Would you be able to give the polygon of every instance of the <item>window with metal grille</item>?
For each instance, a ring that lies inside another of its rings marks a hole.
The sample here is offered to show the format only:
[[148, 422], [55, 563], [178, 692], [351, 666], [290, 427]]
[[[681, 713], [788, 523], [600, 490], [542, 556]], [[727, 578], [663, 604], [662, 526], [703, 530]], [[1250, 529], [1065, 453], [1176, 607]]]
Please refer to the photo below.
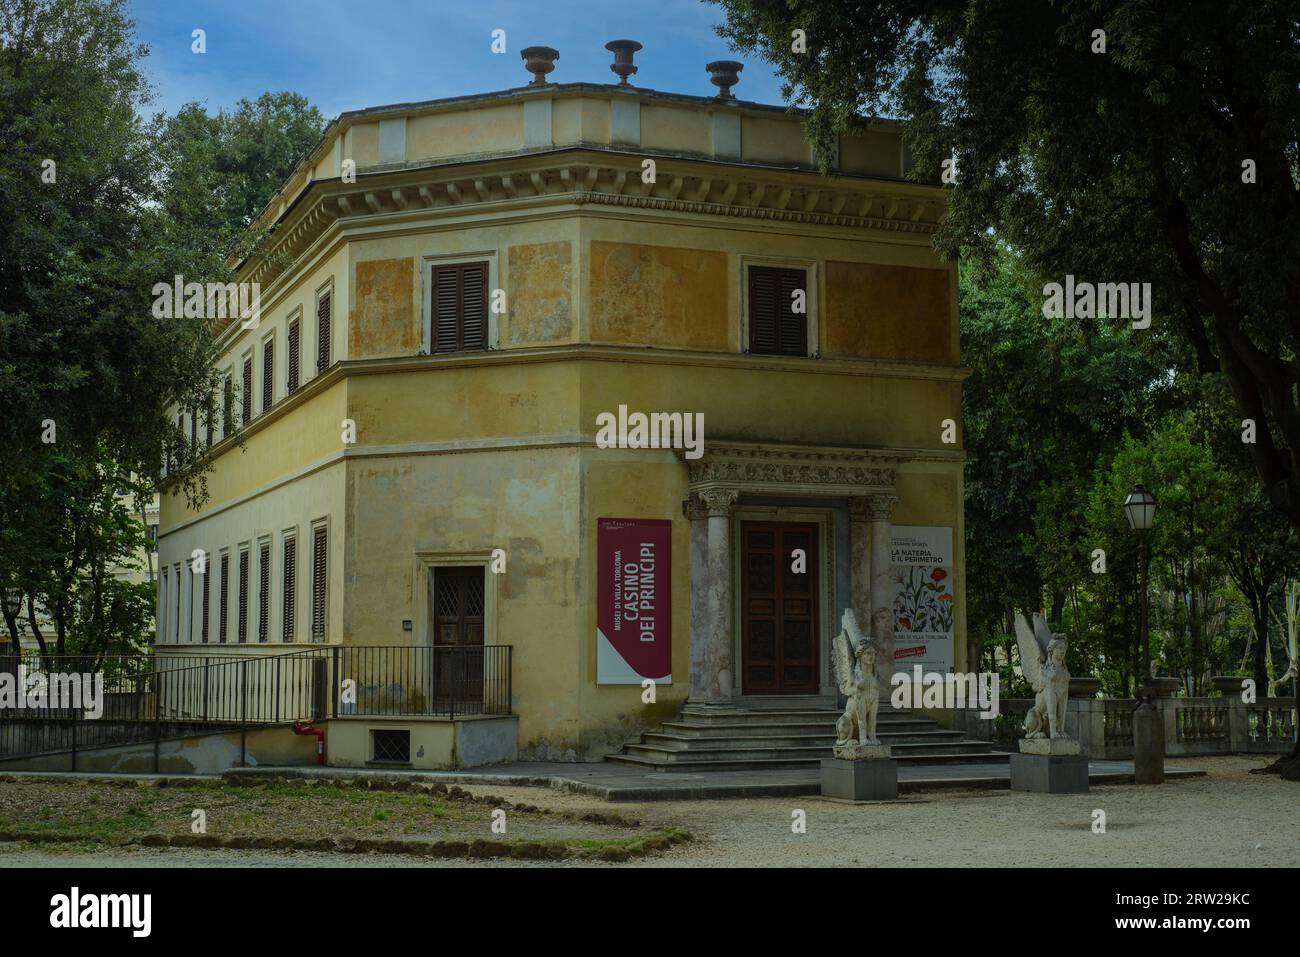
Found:
[[807, 314], [794, 312], [796, 290], [807, 290], [807, 270], [762, 266], [748, 266], [748, 293], [749, 353], [789, 356], [806, 356], [808, 351]]
[[220, 571], [219, 582], [220, 592], [218, 602], [219, 608], [218, 643], [226, 643], [228, 634], [228, 592], [230, 565], [230, 558], [228, 554], [222, 554], [220, 560]]
[[274, 349], [274, 339], [267, 339], [263, 346], [262, 369], [262, 411], [264, 412], [271, 408], [273, 401]]
[[244, 359], [242, 374], [242, 394], [241, 398], [242, 414], [242, 423], [247, 424], [251, 421], [253, 408], [253, 361], [251, 355]]
[[228, 374], [223, 378], [223, 406], [222, 429], [222, 439], [231, 434], [234, 426], [233, 403], [233, 381], [232, 376]]
[[283, 540], [282, 570], [283, 578], [282, 628], [282, 641], [291, 642], [295, 640], [296, 620], [296, 536], [286, 536]]
[[247, 643], [248, 606], [249, 553], [247, 549], [241, 549], [239, 554], [237, 616], [237, 643]]
[[209, 555], [204, 552], [204, 573], [200, 579], [202, 592], [201, 631], [201, 643], [209, 643], [209, 627], [210, 595], [208, 567]]
[[296, 319], [288, 325], [287, 338], [287, 369], [286, 394], [292, 394], [300, 385], [300, 347], [301, 325], [300, 321]]
[[410, 730], [373, 729], [372, 734], [372, 747], [373, 761], [380, 763], [410, 763]]
[[259, 589], [258, 598], [259, 604], [258, 637], [259, 643], [266, 643], [269, 639], [269, 603], [270, 559], [271, 550], [270, 543], [266, 542], [261, 544], [259, 548]]
[[433, 266], [431, 317], [433, 353], [485, 350], [487, 345], [488, 262]]
[[312, 597], [311, 620], [311, 641], [316, 642], [323, 642], [326, 636], [327, 584], [327, 529], [323, 526], [313, 529], [312, 554]]
[[317, 372], [323, 371], [331, 365], [332, 309], [332, 292], [325, 292], [318, 301], [317, 310], [318, 335], [317, 354]]

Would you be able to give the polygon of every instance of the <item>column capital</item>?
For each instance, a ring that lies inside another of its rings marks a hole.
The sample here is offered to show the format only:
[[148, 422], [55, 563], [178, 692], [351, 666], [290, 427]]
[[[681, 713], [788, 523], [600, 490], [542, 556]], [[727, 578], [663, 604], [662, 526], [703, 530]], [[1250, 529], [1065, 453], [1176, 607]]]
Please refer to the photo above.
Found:
[[725, 516], [729, 514], [732, 507], [739, 497], [739, 490], [734, 488], [715, 488], [702, 491], [697, 494], [709, 516]]
[[871, 506], [870, 503], [870, 496], [864, 495], [853, 496], [848, 499], [848, 510], [851, 520], [855, 522], [862, 522], [867, 521], [870, 517]]
[[868, 503], [865, 507], [868, 516], [871, 521], [890, 521], [893, 509], [898, 501], [898, 496], [890, 494], [877, 494], [864, 497], [864, 500]]
[[707, 508], [698, 495], [692, 494], [682, 502], [682, 507], [683, 515], [689, 520], [693, 522], [699, 520], [707, 519], [708, 512]]

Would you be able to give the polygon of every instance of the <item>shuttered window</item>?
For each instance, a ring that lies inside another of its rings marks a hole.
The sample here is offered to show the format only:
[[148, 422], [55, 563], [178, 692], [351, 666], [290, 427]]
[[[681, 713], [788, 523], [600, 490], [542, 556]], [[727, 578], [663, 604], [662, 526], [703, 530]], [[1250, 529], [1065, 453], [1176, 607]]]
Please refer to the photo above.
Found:
[[462, 351], [482, 351], [487, 347], [488, 262], [434, 266], [431, 313], [433, 353], [448, 353]]
[[806, 356], [808, 352], [807, 327], [807, 314], [794, 312], [796, 290], [807, 290], [807, 274], [806, 270], [761, 266], [748, 266], [748, 281], [749, 353], [757, 354], [791, 356]]
[[311, 638], [313, 642], [325, 642], [326, 626], [327, 541], [327, 529], [322, 526], [313, 529], [312, 550], [312, 583]]
[[175, 594], [175, 622], [173, 639], [178, 644], [180, 640], [180, 628], [182, 601], [182, 565], [178, 563], [174, 567], [174, 577], [176, 585]]
[[214, 397], [210, 396], [205, 405], [204, 415], [205, 417], [205, 440], [207, 450], [212, 447], [214, 439], [215, 418]]
[[233, 381], [231, 375], [225, 375], [223, 382], [223, 398], [222, 435], [223, 439], [232, 433], [234, 425], [233, 404]]
[[269, 612], [270, 598], [269, 593], [270, 583], [270, 561], [271, 547], [269, 542], [260, 545], [259, 552], [259, 586], [258, 599], [259, 603], [258, 636], [259, 643], [266, 643], [269, 639]]
[[287, 642], [295, 641], [296, 621], [296, 536], [286, 536], [283, 541], [282, 571], [283, 575], [282, 632], [282, 641]]
[[242, 549], [239, 554], [237, 616], [237, 643], [247, 643], [248, 629], [248, 588], [249, 566], [249, 553], [247, 549]]
[[244, 361], [242, 373], [242, 423], [247, 424], [251, 421], [253, 408], [253, 364], [252, 357], [248, 356]]
[[204, 572], [200, 579], [202, 592], [201, 633], [201, 643], [209, 643], [209, 628], [210, 594], [209, 581], [210, 577], [208, 565], [209, 557], [205, 552], [204, 557]]
[[319, 299], [317, 309], [318, 335], [317, 358], [317, 372], [327, 369], [331, 363], [332, 309], [332, 293], [326, 293]]
[[197, 453], [198, 443], [198, 418], [197, 409], [190, 411], [190, 444], [192, 453]]
[[274, 359], [274, 339], [267, 339], [263, 346], [262, 369], [262, 412], [268, 411], [273, 403]]
[[220, 570], [219, 583], [220, 591], [218, 603], [219, 607], [218, 638], [218, 643], [226, 643], [228, 634], [228, 607], [230, 559], [228, 554], [222, 554], [220, 560]]
[[301, 324], [299, 320], [295, 320], [289, 324], [287, 335], [287, 369], [286, 392], [291, 395], [300, 385], [300, 342]]
[[169, 570], [164, 567], [161, 571], [161, 581], [159, 593], [159, 604], [158, 621], [156, 631], [156, 640], [160, 642], [166, 642], [168, 624], [166, 616], [168, 607], [169, 587]]

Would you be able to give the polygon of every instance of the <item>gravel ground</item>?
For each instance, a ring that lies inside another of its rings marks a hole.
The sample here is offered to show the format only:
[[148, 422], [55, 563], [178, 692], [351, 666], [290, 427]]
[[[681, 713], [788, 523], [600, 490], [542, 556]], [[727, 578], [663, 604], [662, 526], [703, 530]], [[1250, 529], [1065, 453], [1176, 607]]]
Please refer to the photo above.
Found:
[[[466, 786], [466, 790], [566, 811], [611, 810], [640, 819], [647, 828], [682, 827], [696, 835], [696, 841], [654, 856], [616, 865], [583, 861], [580, 866], [1087, 866], [1091, 867], [1188, 866], [1300, 867], [1300, 784], [1246, 772], [1267, 762], [1261, 757], [1178, 759], [1178, 765], [1208, 771], [1208, 776], [1147, 787], [1124, 785], [1097, 787], [1082, 795], [1038, 795], [1000, 791], [951, 791], [905, 796], [896, 801], [853, 806], [814, 797], [610, 804], [593, 797], [532, 788]], [[546, 862], [424, 861], [376, 855], [133, 849], [103, 853], [52, 853], [47, 849], [0, 845], [0, 867], [11, 866], [510, 866], [564, 866]], [[794, 811], [806, 812], [807, 833], [792, 833]], [[1105, 811], [1106, 833], [1093, 833], [1094, 810]]]

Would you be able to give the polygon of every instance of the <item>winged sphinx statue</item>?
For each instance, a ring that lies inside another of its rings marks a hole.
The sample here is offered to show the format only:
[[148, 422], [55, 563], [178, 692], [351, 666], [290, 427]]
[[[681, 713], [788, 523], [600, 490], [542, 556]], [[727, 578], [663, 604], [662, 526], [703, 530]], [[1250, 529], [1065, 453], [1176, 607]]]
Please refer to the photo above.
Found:
[[1034, 705], [1027, 714], [1023, 725], [1026, 738], [1064, 738], [1070, 676], [1065, 662], [1068, 645], [1063, 635], [1052, 635], [1044, 615], [1034, 612], [1032, 629], [1022, 614], [1018, 613], [1014, 619], [1023, 672], [1036, 694]]
[[855, 742], [861, 745], [878, 744], [876, 733], [877, 714], [879, 705], [879, 681], [875, 674], [875, 661], [879, 648], [875, 641], [862, 635], [852, 609], [845, 609], [842, 619], [842, 629], [832, 642], [832, 663], [838, 688], [847, 698], [845, 710], [836, 723], [836, 744], [840, 746]]

